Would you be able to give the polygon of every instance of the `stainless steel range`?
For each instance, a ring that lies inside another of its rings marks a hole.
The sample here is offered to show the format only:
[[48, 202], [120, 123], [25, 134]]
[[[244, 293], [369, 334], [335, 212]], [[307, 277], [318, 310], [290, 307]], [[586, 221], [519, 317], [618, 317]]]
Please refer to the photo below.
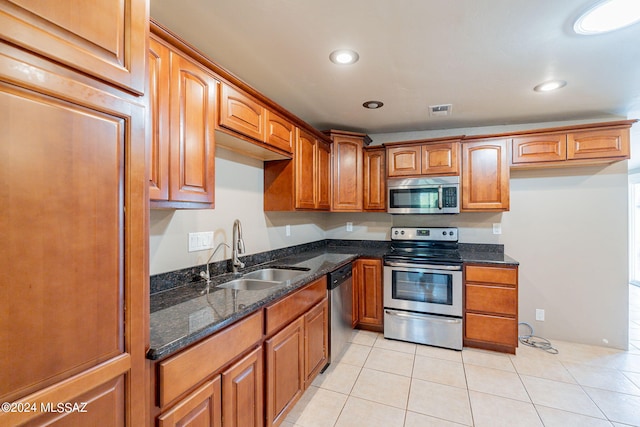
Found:
[[384, 337], [388, 338], [460, 350], [462, 349], [463, 326], [462, 319], [462, 263], [458, 250], [458, 228], [394, 227], [391, 230], [391, 251], [384, 259]]

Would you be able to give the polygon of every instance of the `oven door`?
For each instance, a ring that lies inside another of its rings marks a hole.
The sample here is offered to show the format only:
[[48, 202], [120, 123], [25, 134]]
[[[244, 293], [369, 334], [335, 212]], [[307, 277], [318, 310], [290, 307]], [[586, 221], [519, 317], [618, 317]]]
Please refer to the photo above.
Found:
[[462, 272], [459, 266], [436, 266], [439, 268], [427, 268], [423, 266], [406, 264], [406, 266], [399, 266], [385, 265], [383, 282], [384, 292], [384, 308], [407, 310], [421, 313], [438, 314], [458, 317], [462, 317]]

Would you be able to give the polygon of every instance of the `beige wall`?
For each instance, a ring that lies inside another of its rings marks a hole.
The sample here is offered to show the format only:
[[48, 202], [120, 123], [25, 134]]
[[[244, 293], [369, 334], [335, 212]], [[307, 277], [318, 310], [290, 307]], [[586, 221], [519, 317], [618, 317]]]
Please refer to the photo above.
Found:
[[[545, 337], [592, 344], [626, 348], [628, 341], [628, 206], [627, 162], [623, 161], [606, 167], [586, 167], [556, 170], [518, 171], [511, 173], [511, 211], [503, 214], [503, 241], [506, 251], [520, 262], [520, 319], [531, 324], [537, 334]], [[545, 309], [545, 322], [535, 321], [535, 308]]]
[[[286, 213], [282, 212], [264, 213], [263, 208], [263, 162], [218, 147], [216, 151], [216, 179], [215, 210], [151, 210], [150, 221], [150, 274], [152, 275], [204, 264], [212, 251], [188, 252], [188, 232], [213, 231], [216, 246], [220, 241], [231, 245], [233, 223], [236, 218], [241, 220], [247, 255], [318, 240], [326, 238], [323, 226], [324, 215], [320, 213]], [[216, 254], [214, 261], [231, 258], [231, 250], [224, 248]], [[291, 225], [291, 236], [287, 237], [285, 233], [285, 225]]]
[[[628, 335], [627, 162], [601, 167], [587, 167], [541, 171], [513, 171], [511, 182], [511, 211], [504, 213], [468, 213], [450, 216], [393, 216], [382, 213], [263, 213], [263, 162], [218, 148], [216, 162], [216, 210], [178, 211], [151, 211], [150, 244], [150, 272], [155, 274], [203, 264], [210, 251], [187, 253], [187, 233], [198, 231], [215, 231], [215, 242], [231, 242], [231, 226], [236, 217], [242, 221], [247, 253], [255, 253], [327, 238], [388, 240], [390, 226], [455, 226], [460, 228], [460, 241], [468, 243], [503, 243], [507, 254], [520, 261], [520, 320], [530, 323], [538, 334], [549, 338], [626, 348]], [[465, 134], [481, 134], [531, 128], [531, 124], [514, 126], [376, 135], [371, 136], [376, 143]], [[546, 319], [543, 323], [535, 321], [535, 308], [545, 309]], [[493, 235], [493, 223], [502, 223], [503, 235]], [[215, 260], [230, 258], [230, 250], [217, 254]], [[287, 238], [284, 231], [287, 224], [291, 225], [292, 235]], [[353, 232], [346, 232], [346, 222], [353, 222]], [[542, 128], [557, 124], [536, 125]]]

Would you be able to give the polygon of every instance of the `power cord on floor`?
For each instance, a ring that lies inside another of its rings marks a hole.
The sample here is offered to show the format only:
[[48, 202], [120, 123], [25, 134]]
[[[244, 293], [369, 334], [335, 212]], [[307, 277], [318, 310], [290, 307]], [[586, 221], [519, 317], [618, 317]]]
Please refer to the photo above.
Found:
[[528, 327], [528, 333], [522, 334], [519, 333], [518, 339], [521, 344], [540, 349], [552, 354], [557, 354], [560, 352], [552, 346], [550, 341], [544, 338], [533, 335], [533, 329], [531, 325], [525, 322], [521, 322], [518, 327], [523, 326]]

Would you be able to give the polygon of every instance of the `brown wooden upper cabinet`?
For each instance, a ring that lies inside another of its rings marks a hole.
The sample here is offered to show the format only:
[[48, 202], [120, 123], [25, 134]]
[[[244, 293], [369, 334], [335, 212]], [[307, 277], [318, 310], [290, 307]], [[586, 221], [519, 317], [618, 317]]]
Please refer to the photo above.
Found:
[[572, 129], [563, 128], [561, 132], [552, 132], [532, 133], [527, 135], [515, 136], [512, 141], [512, 151], [511, 166], [516, 168], [582, 165], [589, 164], [608, 163], [629, 158], [630, 148], [629, 129], [633, 121], [608, 122], [600, 125], [588, 125]]
[[288, 153], [292, 153], [295, 140], [295, 132], [296, 128], [292, 123], [281, 116], [267, 109], [266, 142], [270, 145], [280, 149]]
[[408, 143], [396, 144], [397, 143], [385, 144], [387, 148], [388, 176], [390, 177], [442, 175], [459, 175], [460, 171], [460, 159], [459, 155], [460, 143], [460, 137], [455, 138], [444, 140], [434, 140], [412, 141]]
[[303, 130], [299, 130], [296, 142], [295, 167], [295, 208], [304, 209], [329, 210], [331, 201], [330, 173], [331, 169], [330, 165], [331, 151], [330, 145], [318, 139], [308, 132]]
[[331, 203], [331, 148], [329, 144], [314, 134], [303, 129], [296, 128], [296, 137], [294, 147], [294, 159], [270, 161], [264, 162], [264, 211], [329, 210]]
[[468, 140], [462, 143], [462, 166], [461, 211], [509, 211], [510, 196], [509, 189], [509, 180], [510, 176], [508, 159], [507, 155], [509, 139], [503, 138]]
[[220, 143], [233, 149], [237, 149], [236, 144], [242, 144], [243, 149], [247, 154], [267, 160], [290, 157], [295, 139], [295, 127], [293, 123], [279, 114], [267, 108], [249, 94], [235, 87], [223, 82], [220, 91], [220, 105], [218, 121], [218, 128], [251, 143], [255, 146], [248, 145], [242, 141], [224, 138]]
[[220, 95], [219, 125], [260, 141], [265, 141], [266, 137], [266, 120], [267, 110], [253, 98], [230, 85], [223, 83], [221, 88]]
[[149, 62], [148, 119], [147, 140], [150, 171], [150, 189], [151, 207], [162, 208], [207, 208], [214, 206], [214, 185], [215, 139], [214, 132], [217, 82], [213, 75], [197, 63], [179, 52], [166, 43], [152, 37], [150, 41]]
[[58, 2], [37, 2], [25, 0], [14, 0], [9, 2], [0, 2], [0, 24], [3, 39], [60, 63], [139, 94], [145, 93], [145, 55], [147, 15], [147, 2], [135, 0], [114, 0], [76, 1], [62, 5]]
[[375, 147], [365, 147], [363, 154], [364, 177], [363, 181], [363, 211], [386, 212], [386, 160], [385, 149], [381, 146]]
[[363, 147], [371, 141], [367, 135], [358, 133], [333, 130], [324, 132], [331, 137], [332, 143], [331, 149], [332, 155], [332, 196], [331, 211], [361, 212], [363, 209], [363, 182], [364, 178], [363, 169]]

